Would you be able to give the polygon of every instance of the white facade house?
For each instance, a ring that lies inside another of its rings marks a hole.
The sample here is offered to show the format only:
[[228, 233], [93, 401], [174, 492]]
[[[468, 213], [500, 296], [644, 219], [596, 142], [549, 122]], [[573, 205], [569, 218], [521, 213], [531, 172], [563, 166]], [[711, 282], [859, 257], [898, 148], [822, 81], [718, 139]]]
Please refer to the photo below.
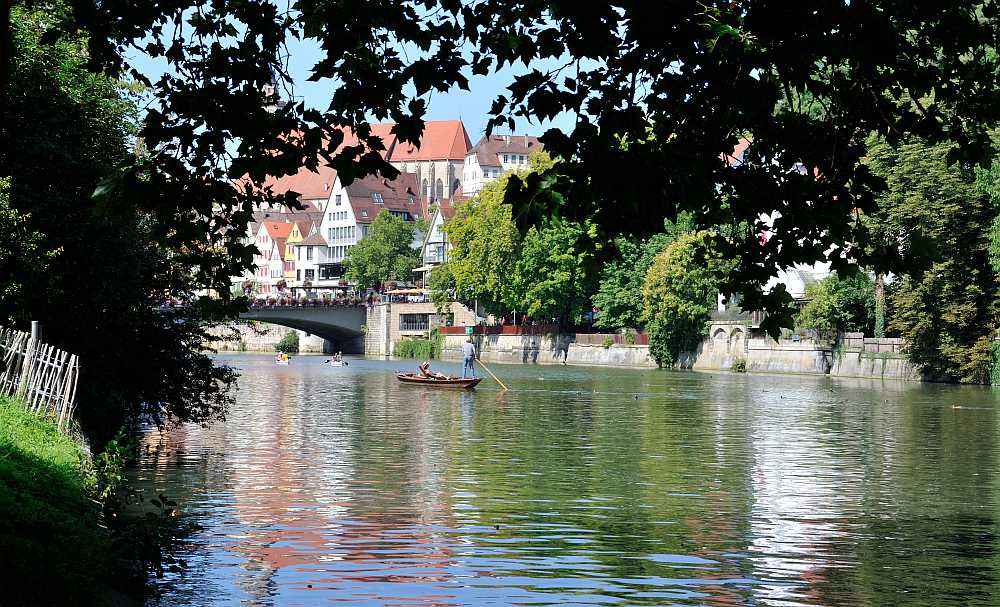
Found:
[[453, 207], [438, 207], [432, 216], [427, 233], [423, 239], [421, 250], [422, 263], [426, 266], [432, 266], [439, 265], [447, 261], [451, 245], [444, 231], [444, 224], [454, 214]]
[[506, 172], [527, 169], [528, 157], [532, 152], [543, 149], [536, 136], [492, 135], [488, 137], [484, 137], [466, 153], [463, 168], [463, 194], [470, 197], [476, 195], [488, 183], [496, 179]]
[[302, 287], [309, 286], [313, 287], [332, 286], [329, 279], [325, 281], [321, 280], [320, 268], [328, 262], [328, 250], [327, 241], [321, 236], [318, 226], [314, 223], [309, 234], [301, 241], [295, 244], [296, 270], [296, 287]]

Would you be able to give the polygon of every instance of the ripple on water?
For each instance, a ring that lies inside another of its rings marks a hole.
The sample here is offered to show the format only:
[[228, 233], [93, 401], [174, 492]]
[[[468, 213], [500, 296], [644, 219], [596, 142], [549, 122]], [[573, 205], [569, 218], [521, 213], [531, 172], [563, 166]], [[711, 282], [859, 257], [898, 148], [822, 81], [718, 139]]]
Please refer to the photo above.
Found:
[[497, 366], [513, 390], [503, 394], [487, 384], [472, 393], [440, 392], [398, 384], [389, 372], [402, 363], [360, 360], [345, 368], [323, 367], [321, 357], [297, 357], [289, 367], [275, 368], [265, 356], [234, 356], [243, 371], [238, 398], [227, 422], [207, 429], [190, 426], [147, 436], [148, 451], [136, 473], [137, 484], [177, 499], [200, 528], [182, 548], [190, 570], [157, 581], [165, 605], [309, 605], [336, 602], [366, 605], [994, 605], [1000, 582], [995, 398], [990, 391], [945, 386], [564, 367]]

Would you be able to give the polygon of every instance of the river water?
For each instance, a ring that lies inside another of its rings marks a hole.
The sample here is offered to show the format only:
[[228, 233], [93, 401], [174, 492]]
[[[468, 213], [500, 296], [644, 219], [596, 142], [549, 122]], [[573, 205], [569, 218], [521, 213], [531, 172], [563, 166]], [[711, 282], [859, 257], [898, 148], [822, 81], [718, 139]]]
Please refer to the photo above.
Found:
[[135, 474], [147, 492], [165, 492], [200, 528], [181, 550], [189, 571], [156, 581], [164, 605], [625, 605], [1000, 605], [1000, 426], [996, 397], [989, 389], [821, 378], [714, 374], [551, 366], [493, 366], [512, 390], [504, 394], [486, 380], [474, 393], [437, 390], [399, 384], [390, 372], [413, 361], [354, 360], [346, 369], [322, 366], [323, 357], [296, 357], [289, 367], [275, 367], [268, 356], [242, 355], [225, 359], [242, 369], [237, 402], [226, 422], [206, 428], [187, 426], [147, 437], [148, 450]]

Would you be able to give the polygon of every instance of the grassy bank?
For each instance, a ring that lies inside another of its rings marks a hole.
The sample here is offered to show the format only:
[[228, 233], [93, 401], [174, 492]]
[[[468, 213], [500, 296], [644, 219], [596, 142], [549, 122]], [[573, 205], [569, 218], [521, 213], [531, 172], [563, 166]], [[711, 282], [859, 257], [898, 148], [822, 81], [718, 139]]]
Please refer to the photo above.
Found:
[[98, 524], [100, 508], [92, 499], [96, 482], [89, 460], [74, 440], [58, 431], [53, 423], [27, 413], [19, 402], [0, 397], [0, 605], [120, 604], [123, 598], [108, 584], [114, 577], [110, 540]]

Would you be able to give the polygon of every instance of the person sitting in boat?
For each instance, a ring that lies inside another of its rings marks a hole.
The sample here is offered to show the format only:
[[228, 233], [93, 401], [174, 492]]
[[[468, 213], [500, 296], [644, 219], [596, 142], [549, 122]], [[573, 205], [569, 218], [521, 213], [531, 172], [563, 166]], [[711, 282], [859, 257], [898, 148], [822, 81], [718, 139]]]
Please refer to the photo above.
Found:
[[421, 375], [428, 378], [435, 379], [449, 379], [448, 376], [442, 374], [429, 369], [429, 362], [424, 360], [418, 367]]

